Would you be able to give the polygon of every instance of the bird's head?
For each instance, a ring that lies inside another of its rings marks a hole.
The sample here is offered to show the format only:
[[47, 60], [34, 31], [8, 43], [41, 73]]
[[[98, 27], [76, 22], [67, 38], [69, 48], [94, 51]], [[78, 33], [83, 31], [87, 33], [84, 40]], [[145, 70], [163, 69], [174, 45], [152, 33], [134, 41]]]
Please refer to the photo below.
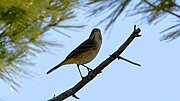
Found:
[[102, 41], [102, 37], [101, 32], [99, 28], [94, 28], [91, 33], [89, 37], [89, 38], [93, 40], [100, 41], [98, 40]]

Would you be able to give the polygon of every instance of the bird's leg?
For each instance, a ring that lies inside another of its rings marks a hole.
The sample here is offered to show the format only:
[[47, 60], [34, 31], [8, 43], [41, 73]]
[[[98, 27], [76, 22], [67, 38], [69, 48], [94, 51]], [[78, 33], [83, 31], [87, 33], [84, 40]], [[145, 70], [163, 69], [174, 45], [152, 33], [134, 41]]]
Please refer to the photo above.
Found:
[[83, 64], [80, 65], [84, 66], [88, 71], [88, 72], [92, 71], [92, 69], [88, 67]]
[[83, 77], [79, 67], [79, 64], [77, 64], [78, 70], [82, 79], [83, 79]]

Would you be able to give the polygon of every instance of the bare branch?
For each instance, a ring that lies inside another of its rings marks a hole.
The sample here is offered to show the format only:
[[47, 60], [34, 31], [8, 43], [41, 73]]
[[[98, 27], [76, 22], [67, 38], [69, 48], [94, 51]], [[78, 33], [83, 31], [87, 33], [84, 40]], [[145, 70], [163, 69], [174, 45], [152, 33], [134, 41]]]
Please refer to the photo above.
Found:
[[119, 56], [118, 59], [121, 59], [134, 65], [142, 67], [141, 66], [141, 65], [132, 61], [125, 58], [121, 56]]
[[55, 97], [54, 97], [51, 99], [47, 101], [61, 101], [71, 96], [76, 98], [76, 99], [78, 98], [75, 94], [89, 82], [94, 78], [98, 75], [97, 74], [101, 73], [102, 70], [106, 67], [117, 58], [119, 57], [122, 52], [126, 49], [128, 45], [132, 42], [135, 37], [139, 37], [142, 35], [138, 34], [141, 32], [140, 28], [136, 29], [136, 24], [134, 27], [134, 30], [127, 40], [119, 47], [117, 51], [116, 51], [105, 60], [98, 66], [93, 70], [89, 72], [87, 76], [85, 77], [80, 81], [73, 87], [68, 90], [67, 90], [64, 92]]

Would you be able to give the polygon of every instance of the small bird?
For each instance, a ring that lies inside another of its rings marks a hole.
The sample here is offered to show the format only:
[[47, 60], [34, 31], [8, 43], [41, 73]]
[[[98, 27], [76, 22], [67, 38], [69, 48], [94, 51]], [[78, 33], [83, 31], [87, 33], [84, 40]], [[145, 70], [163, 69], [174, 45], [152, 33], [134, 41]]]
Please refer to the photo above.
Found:
[[92, 69], [84, 65], [85, 64], [86, 64], [92, 61], [97, 55], [100, 49], [102, 42], [102, 37], [100, 29], [96, 28], [94, 28], [91, 33], [88, 39], [86, 40], [82, 43], [69, 54], [65, 59], [65, 60], [60, 63], [48, 71], [47, 74], [48, 74], [55, 70], [63, 65], [70, 64], [76, 64], [81, 77], [83, 78], [82, 74], [79, 68], [80, 65], [84, 66], [88, 71], [91, 71]]

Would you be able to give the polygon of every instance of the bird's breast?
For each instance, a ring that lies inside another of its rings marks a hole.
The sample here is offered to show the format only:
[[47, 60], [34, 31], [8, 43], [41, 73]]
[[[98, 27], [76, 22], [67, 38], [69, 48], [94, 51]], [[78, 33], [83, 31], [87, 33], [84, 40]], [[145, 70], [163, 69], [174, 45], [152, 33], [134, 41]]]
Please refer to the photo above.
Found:
[[80, 62], [79, 60], [77, 64], [85, 64], [91, 62], [97, 55], [100, 49], [101, 45], [101, 43], [97, 43], [96, 46], [88, 50], [87, 52], [83, 53], [81, 54], [83, 55], [79, 55], [81, 56], [77, 58], [80, 58]]

